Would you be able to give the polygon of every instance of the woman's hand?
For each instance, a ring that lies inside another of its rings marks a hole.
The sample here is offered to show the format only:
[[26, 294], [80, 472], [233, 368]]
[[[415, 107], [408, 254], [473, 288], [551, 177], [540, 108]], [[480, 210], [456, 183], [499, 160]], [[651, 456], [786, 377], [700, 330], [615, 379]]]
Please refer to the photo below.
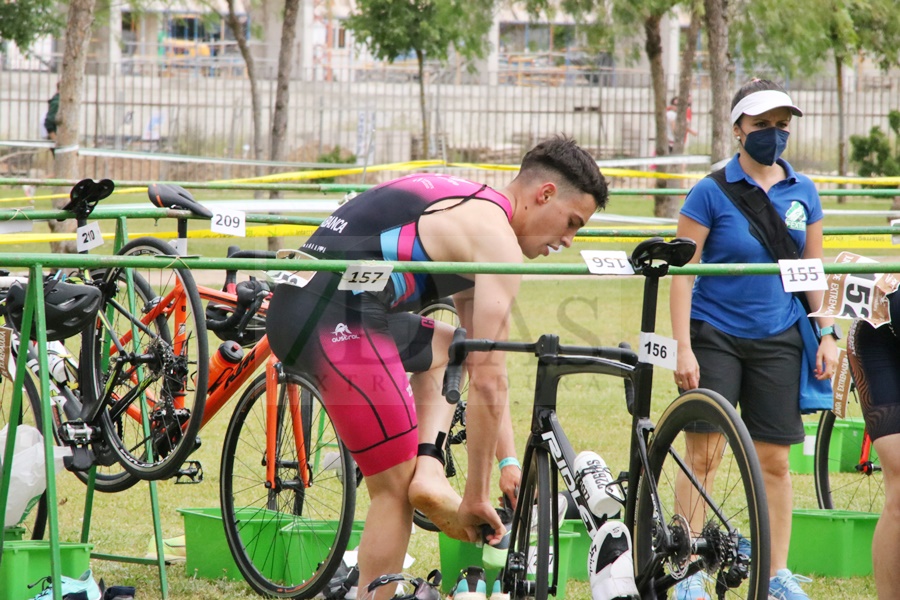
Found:
[[824, 335], [821, 340], [816, 355], [816, 360], [815, 377], [819, 380], [829, 379], [835, 374], [837, 366], [837, 358], [838, 354], [836, 341], [832, 335]]
[[677, 367], [674, 373], [675, 384], [682, 390], [693, 389], [699, 387], [700, 376], [699, 365], [694, 354], [690, 348], [679, 347], [677, 361]]

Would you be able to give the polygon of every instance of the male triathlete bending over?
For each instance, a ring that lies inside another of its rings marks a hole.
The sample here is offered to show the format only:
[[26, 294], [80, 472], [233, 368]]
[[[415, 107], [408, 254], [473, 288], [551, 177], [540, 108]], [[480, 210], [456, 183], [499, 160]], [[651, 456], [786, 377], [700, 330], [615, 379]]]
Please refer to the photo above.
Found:
[[[516, 456], [508, 402], [505, 358], [499, 353], [475, 353], [466, 360], [469, 380], [467, 414], [468, 481], [461, 499], [444, 477], [438, 443], [449, 426], [453, 408], [441, 398], [440, 387], [453, 328], [407, 312], [452, 293], [462, 323], [470, 337], [502, 340], [508, 337], [510, 309], [519, 288], [520, 276], [487, 274], [461, 276], [394, 273], [383, 292], [337, 291], [341, 274], [322, 271], [303, 288], [283, 284], [277, 287], [268, 309], [267, 330], [272, 349], [285, 366], [313, 374], [333, 423], [363, 473], [371, 501], [359, 549], [360, 585], [364, 585], [383, 574], [400, 572], [410, 536], [413, 507], [419, 508], [450, 536], [475, 541], [478, 525], [489, 524], [496, 533], [487, 540], [495, 544], [506, 533], [490, 497], [492, 459]], [[559, 137], [543, 142], [526, 154], [518, 174], [502, 191], [447, 175], [415, 174], [382, 184], [341, 205], [317, 230], [301, 249], [319, 258], [517, 263], [570, 245], [575, 234], [607, 200], [607, 185], [592, 157], [570, 139]], [[516, 463], [502, 470], [500, 490], [514, 500], [521, 473]], [[392, 591], [381, 587], [378, 598], [387, 597]], [[406, 371], [417, 373], [408, 381]]]

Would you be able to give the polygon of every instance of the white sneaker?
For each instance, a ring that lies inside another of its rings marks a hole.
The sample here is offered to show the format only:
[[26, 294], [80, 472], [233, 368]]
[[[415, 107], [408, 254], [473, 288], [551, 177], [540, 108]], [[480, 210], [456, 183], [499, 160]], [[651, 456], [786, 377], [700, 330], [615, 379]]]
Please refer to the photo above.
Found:
[[634, 579], [631, 539], [628, 530], [621, 522], [609, 520], [596, 533], [591, 544], [588, 557], [588, 568], [592, 596], [592, 600], [633, 599], [638, 600], [639, 596]]

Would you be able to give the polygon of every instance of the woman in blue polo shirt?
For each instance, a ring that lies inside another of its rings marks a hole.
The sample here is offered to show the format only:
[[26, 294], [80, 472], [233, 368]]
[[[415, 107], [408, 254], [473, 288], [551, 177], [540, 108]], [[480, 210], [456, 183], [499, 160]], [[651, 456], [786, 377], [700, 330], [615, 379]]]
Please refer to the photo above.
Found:
[[[707, 388], [718, 392], [739, 408], [759, 456], [768, 498], [771, 533], [770, 598], [794, 600], [808, 598], [787, 566], [792, 510], [792, 488], [788, 458], [790, 445], [803, 441], [804, 433], [798, 401], [803, 344], [797, 322], [806, 317], [790, 293], [785, 292], [779, 276], [674, 276], [670, 302], [673, 334], [679, 345], [675, 380], [680, 389]], [[739, 89], [732, 102], [731, 125], [740, 151], [725, 165], [725, 179], [730, 183], [744, 179], [765, 192], [784, 223], [803, 258], [822, 258], [822, 206], [813, 183], [780, 157], [788, 141], [791, 118], [803, 114], [780, 85], [766, 80], [753, 80]], [[704, 178], [689, 192], [679, 217], [677, 235], [694, 239], [698, 245], [693, 262], [716, 263], [770, 263], [774, 261], [766, 247], [751, 234], [749, 222], [712, 178]], [[832, 319], [818, 319], [824, 333], [817, 355], [815, 375], [819, 380], [831, 377], [836, 365], [836, 337]], [[687, 459], [697, 471], [720, 450], [717, 433], [692, 432]], [[676, 600], [707, 600], [702, 572], [681, 581], [676, 588]], [[681, 511], [695, 528], [704, 524], [702, 511], [690, 510], [691, 499], [680, 497]], [[806, 292], [811, 307], [821, 303], [821, 292]], [[710, 481], [715, 470], [708, 469]]]

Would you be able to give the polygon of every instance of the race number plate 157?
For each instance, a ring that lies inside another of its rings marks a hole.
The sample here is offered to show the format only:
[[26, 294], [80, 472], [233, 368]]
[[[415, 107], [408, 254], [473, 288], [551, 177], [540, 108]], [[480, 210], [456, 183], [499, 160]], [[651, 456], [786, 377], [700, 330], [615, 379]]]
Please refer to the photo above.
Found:
[[379, 291], [383, 290], [387, 283], [393, 270], [393, 266], [389, 264], [379, 263], [355, 263], [348, 266], [341, 279], [338, 286], [338, 290], [362, 291]]
[[211, 231], [235, 236], [246, 237], [246, 220], [244, 211], [228, 210], [217, 210], [213, 215], [210, 227]]

